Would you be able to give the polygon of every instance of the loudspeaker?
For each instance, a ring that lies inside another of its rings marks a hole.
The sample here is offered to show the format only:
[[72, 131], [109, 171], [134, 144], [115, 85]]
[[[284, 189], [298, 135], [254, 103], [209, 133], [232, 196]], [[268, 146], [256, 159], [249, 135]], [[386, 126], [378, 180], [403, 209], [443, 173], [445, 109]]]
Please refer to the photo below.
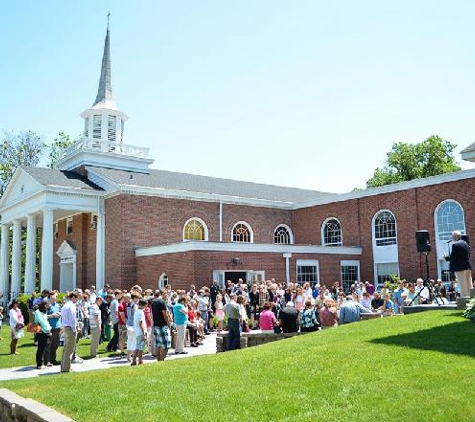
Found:
[[429, 233], [427, 230], [417, 230], [415, 233], [417, 252], [420, 253], [431, 252], [431, 247]]
[[467, 235], [462, 235], [461, 237], [462, 241], [463, 239], [469, 246], [470, 244], [469, 236]]

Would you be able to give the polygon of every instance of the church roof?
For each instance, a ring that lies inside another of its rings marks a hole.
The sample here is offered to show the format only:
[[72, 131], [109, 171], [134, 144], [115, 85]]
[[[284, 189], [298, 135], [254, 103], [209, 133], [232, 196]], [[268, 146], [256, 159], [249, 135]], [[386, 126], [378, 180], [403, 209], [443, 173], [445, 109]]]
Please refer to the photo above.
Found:
[[93, 183], [85, 177], [73, 171], [62, 171], [50, 168], [32, 167], [21, 166], [21, 168], [43, 186], [60, 187], [91, 191], [102, 191], [103, 189]]
[[221, 195], [243, 198], [292, 203], [308, 200], [326, 198], [336, 194], [311, 190], [270, 185], [205, 176], [161, 170], [151, 169], [149, 174], [132, 172], [112, 169], [93, 167], [94, 172], [116, 184], [132, 188], [150, 188], [198, 193]]

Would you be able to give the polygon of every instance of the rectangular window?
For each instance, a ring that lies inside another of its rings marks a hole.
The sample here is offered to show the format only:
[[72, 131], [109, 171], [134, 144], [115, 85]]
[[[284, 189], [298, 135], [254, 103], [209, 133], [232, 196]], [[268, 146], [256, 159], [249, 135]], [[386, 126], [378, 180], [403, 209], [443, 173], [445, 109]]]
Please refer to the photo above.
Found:
[[90, 226], [91, 230], [97, 230], [97, 226], [98, 216], [94, 214], [92, 214], [91, 217], [91, 222]]
[[398, 276], [399, 274], [398, 265], [397, 261], [396, 263], [382, 263], [376, 264], [376, 269], [377, 279], [378, 285], [382, 285], [387, 281], [391, 281], [391, 276]]
[[54, 238], [54, 239], [58, 239], [59, 234], [58, 227], [58, 223], [55, 223], [54, 226], [53, 230]]
[[297, 283], [302, 284], [308, 281], [312, 285], [319, 282], [318, 265], [319, 267], [318, 260], [297, 260]]
[[341, 284], [345, 291], [349, 291], [352, 284], [356, 281], [360, 281], [360, 262], [356, 260], [348, 260], [344, 261], [341, 261], [340, 266], [341, 264]]
[[89, 136], [89, 118], [88, 116], [85, 120], [85, 124], [84, 135], [86, 138]]
[[449, 262], [444, 260], [439, 260], [440, 276], [441, 280], [444, 282], [450, 282], [452, 279], [451, 275], [449, 271]]
[[66, 220], [66, 235], [71, 235], [73, 232], [73, 217], [68, 217]]
[[116, 142], [116, 117], [111, 115], [109, 115], [108, 118], [108, 141], [111, 142]]
[[102, 117], [101, 115], [94, 115], [93, 118], [93, 138], [96, 139], [101, 139], [101, 135]]

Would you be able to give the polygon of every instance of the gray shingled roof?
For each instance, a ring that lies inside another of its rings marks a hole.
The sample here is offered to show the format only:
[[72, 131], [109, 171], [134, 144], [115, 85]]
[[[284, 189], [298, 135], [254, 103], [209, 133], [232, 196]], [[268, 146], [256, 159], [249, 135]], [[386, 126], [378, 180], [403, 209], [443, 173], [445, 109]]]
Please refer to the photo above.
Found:
[[331, 193], [295, 188], [277, 186], [197, 175], [160, 170], [151, 169], [149, 174], [110, 169], [95, 167], [91, 167], [94, 171], [119, 185], [178, 190], [203, 193], [224, 195], [236, 197], [294, 203], [302, 201], [327, 197], [335, 195]]
[[471, 144], [462, 150], [461, 153], [464, 153], [469, 152], [475, 150], [475, 142]]
[[101, 191], [103, 189], [93, 183], [86, 178], [73, 171], [61, 171], [49, 168], [33, 167], [29, 167], [21, 166], [21, 168], [41, 184], [45, 186], [57, 186], [76, 189], [81, 189], [91, 191], [97, 190]]

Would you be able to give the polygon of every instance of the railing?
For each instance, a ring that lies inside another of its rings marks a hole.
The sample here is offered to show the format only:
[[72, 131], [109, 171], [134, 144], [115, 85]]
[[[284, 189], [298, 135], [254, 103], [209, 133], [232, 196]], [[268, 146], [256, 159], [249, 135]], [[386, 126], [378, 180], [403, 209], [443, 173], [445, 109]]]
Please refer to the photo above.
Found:
[[96, 151], [108, 152], [132, 157], [143, 158], [147, 158], [149, 153], [149, 148], [139, 147], [131, 145], [119, 143], [118, 142], [102, 141], [100, 139], [88, 138], [82, 138], [76, 142], [70, 147], [65, 150], [63, 154], [63, 158], [79, 150]]

